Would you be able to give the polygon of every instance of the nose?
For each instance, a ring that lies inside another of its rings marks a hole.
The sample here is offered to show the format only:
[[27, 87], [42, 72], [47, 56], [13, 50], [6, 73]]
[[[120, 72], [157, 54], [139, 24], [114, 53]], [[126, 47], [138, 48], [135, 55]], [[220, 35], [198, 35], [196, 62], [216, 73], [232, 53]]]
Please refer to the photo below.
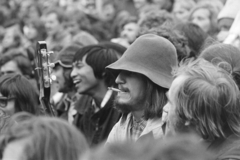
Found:
[[191, 21], [192, 23], [198, 25], [198, 20], [195, 18], [194, 17]]
[[76, 76], [76, 70], [77, 69], [73, 68], [70, 75], [72, 79], [73, 78]]
[[115, 81], [116, 84], [123, 84], [125, 79], [124, 73], [122, 70], [117, 77]]

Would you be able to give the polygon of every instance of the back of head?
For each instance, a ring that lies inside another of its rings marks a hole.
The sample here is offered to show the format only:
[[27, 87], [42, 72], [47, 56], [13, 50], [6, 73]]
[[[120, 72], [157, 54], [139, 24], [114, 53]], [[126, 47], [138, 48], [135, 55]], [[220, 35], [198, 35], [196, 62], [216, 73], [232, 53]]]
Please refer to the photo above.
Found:
[[126, 50], [126, 47], [123, 46], [117, 43], [109, 42], [105, 41], [107, 42], [102, 42], [98, 45], [101, 45], [107, 48], [115, 50], [118, 54], [119, 57], [121, 57]]
[[5, 149], [4, 156], [7, 156], [8, 150], [8, 146], [13, 143], [17, 144], [25, 140], [26, 143], [24, 143], [22, 152], [20, 154], [25, 157], [26, 160], [47, 160], [51, 159], [66, 160], [75, 160], [79, 159], [80, 155], [88, 149], [87, 143], [84, 137], [75, 127], [60, 119], [47, 117], [33, 117], [9, 128], [5, 133], [0, 143], [0, 148]]
[[188, 76], [183, 83], [178, 91], [175, 101], [178, 106], [176, 108], [176, 113], [180, 118], [182, 122], [190, 122], [189, 126], [194, 128], [204, 139], [212, 141], [218, 138], [224, 138], [230, 133], [240, 134], [240, 127], [239, 122], [240, 118], [239, 99], [239, 91], [235, 83], [232, 78], [225, 70], [206, 61], [202, 59], [198, 59], [195, 61], [188, 61], [181, 65], [176, 74], [177, 76], [182, 75]]
[[207, 61], [212, 62], [216, 59], [220, 58], [223, 62], [227, 62], [231, 66], [230, 71], [234, 79], [238, 86], [239, 89], [240, 87], [240, 63], [239, 65], [240, 57], [240, 50], [237, 48], [233, 46], [228, 44], [223, 44], [222, 43], [218, 44], [212, 45], [203, 50], [199, 57], [202, 58], [206, 59]]
[[135, 143], [129, 142], [121, 142], [110, 144], [105, 144], [105, 146], [101, 146], [83, 155], [82, 159], [87, 160], [145, 160], [201, 160], [207, 160], [213, 158], [210, 152], [206, 152], [205, 147], [199, 143], [197, 137], [187, 134], [189, 135], [178, 135], [178, 137], [173, 137], [166, 139], [150, 139], [139, 141]]

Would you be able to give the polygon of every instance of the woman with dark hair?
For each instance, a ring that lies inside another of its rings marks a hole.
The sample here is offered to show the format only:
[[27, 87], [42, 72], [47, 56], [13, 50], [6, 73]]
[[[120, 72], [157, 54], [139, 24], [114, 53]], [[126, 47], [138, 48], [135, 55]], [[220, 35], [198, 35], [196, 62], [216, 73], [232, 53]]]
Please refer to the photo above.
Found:
[[23, 111], [31, 113], [35, 115], [39, 115], [40, 114], [40, 110], [37, 91], [35, 89], [31, 84], [24, 76], [17, 74], [7, 74], [9, 75], [4, 75], [0, 77], [0, 110], [4, 112], [6, 115], [11, 116], [16, 113], [19, 112]]

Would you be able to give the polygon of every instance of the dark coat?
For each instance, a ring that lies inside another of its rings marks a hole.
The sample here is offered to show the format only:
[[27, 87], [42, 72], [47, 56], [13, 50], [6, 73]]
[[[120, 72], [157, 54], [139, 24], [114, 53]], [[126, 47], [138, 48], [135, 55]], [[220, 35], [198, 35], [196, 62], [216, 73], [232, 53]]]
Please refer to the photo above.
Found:
[[[121, 115], [121, 113], [113, 107], [113, 103], [114, 97], [112, 94], [112, 96], [105, 106], [98, 111], [99, 112], [94, 113], [94, 107], [92, 104], [92, 99], [85, 100], [85, 103], [81, 103], [81, 105], [86, 105], [88, 106], [86, 111], [82, 116], [81, 114], [76, 116], [75, 119], [75, 124], [85, 136], [90, 146], [93, 146], [105, 141], [116, 122], [118, 121]], [[82, 108], [84, 107], [79, 107]]]

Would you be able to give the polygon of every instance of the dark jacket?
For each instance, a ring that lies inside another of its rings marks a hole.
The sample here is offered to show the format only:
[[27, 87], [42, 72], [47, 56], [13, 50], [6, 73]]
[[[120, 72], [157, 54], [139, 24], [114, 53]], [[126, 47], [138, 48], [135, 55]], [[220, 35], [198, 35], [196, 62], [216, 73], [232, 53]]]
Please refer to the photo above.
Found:
[[98, 112], [94, 113], [94, 107], [92, 104], [92, 99], [90, 99], [81, 104], [82, 105], [86, 105], [88, 106], [86, 111], [82, 116], [78, 116], [78, 114], [75, 118], [75, 124], [85, 136], [90, 146], [93, 146], [98, 144], [106, 140], [110, 132], [115, 124], [119, 119], [121, 115], [119, 111], [114, 108], [113, 105], [114, 96], [112, 95], [111, 97], [104, 107], [99, 110]]

